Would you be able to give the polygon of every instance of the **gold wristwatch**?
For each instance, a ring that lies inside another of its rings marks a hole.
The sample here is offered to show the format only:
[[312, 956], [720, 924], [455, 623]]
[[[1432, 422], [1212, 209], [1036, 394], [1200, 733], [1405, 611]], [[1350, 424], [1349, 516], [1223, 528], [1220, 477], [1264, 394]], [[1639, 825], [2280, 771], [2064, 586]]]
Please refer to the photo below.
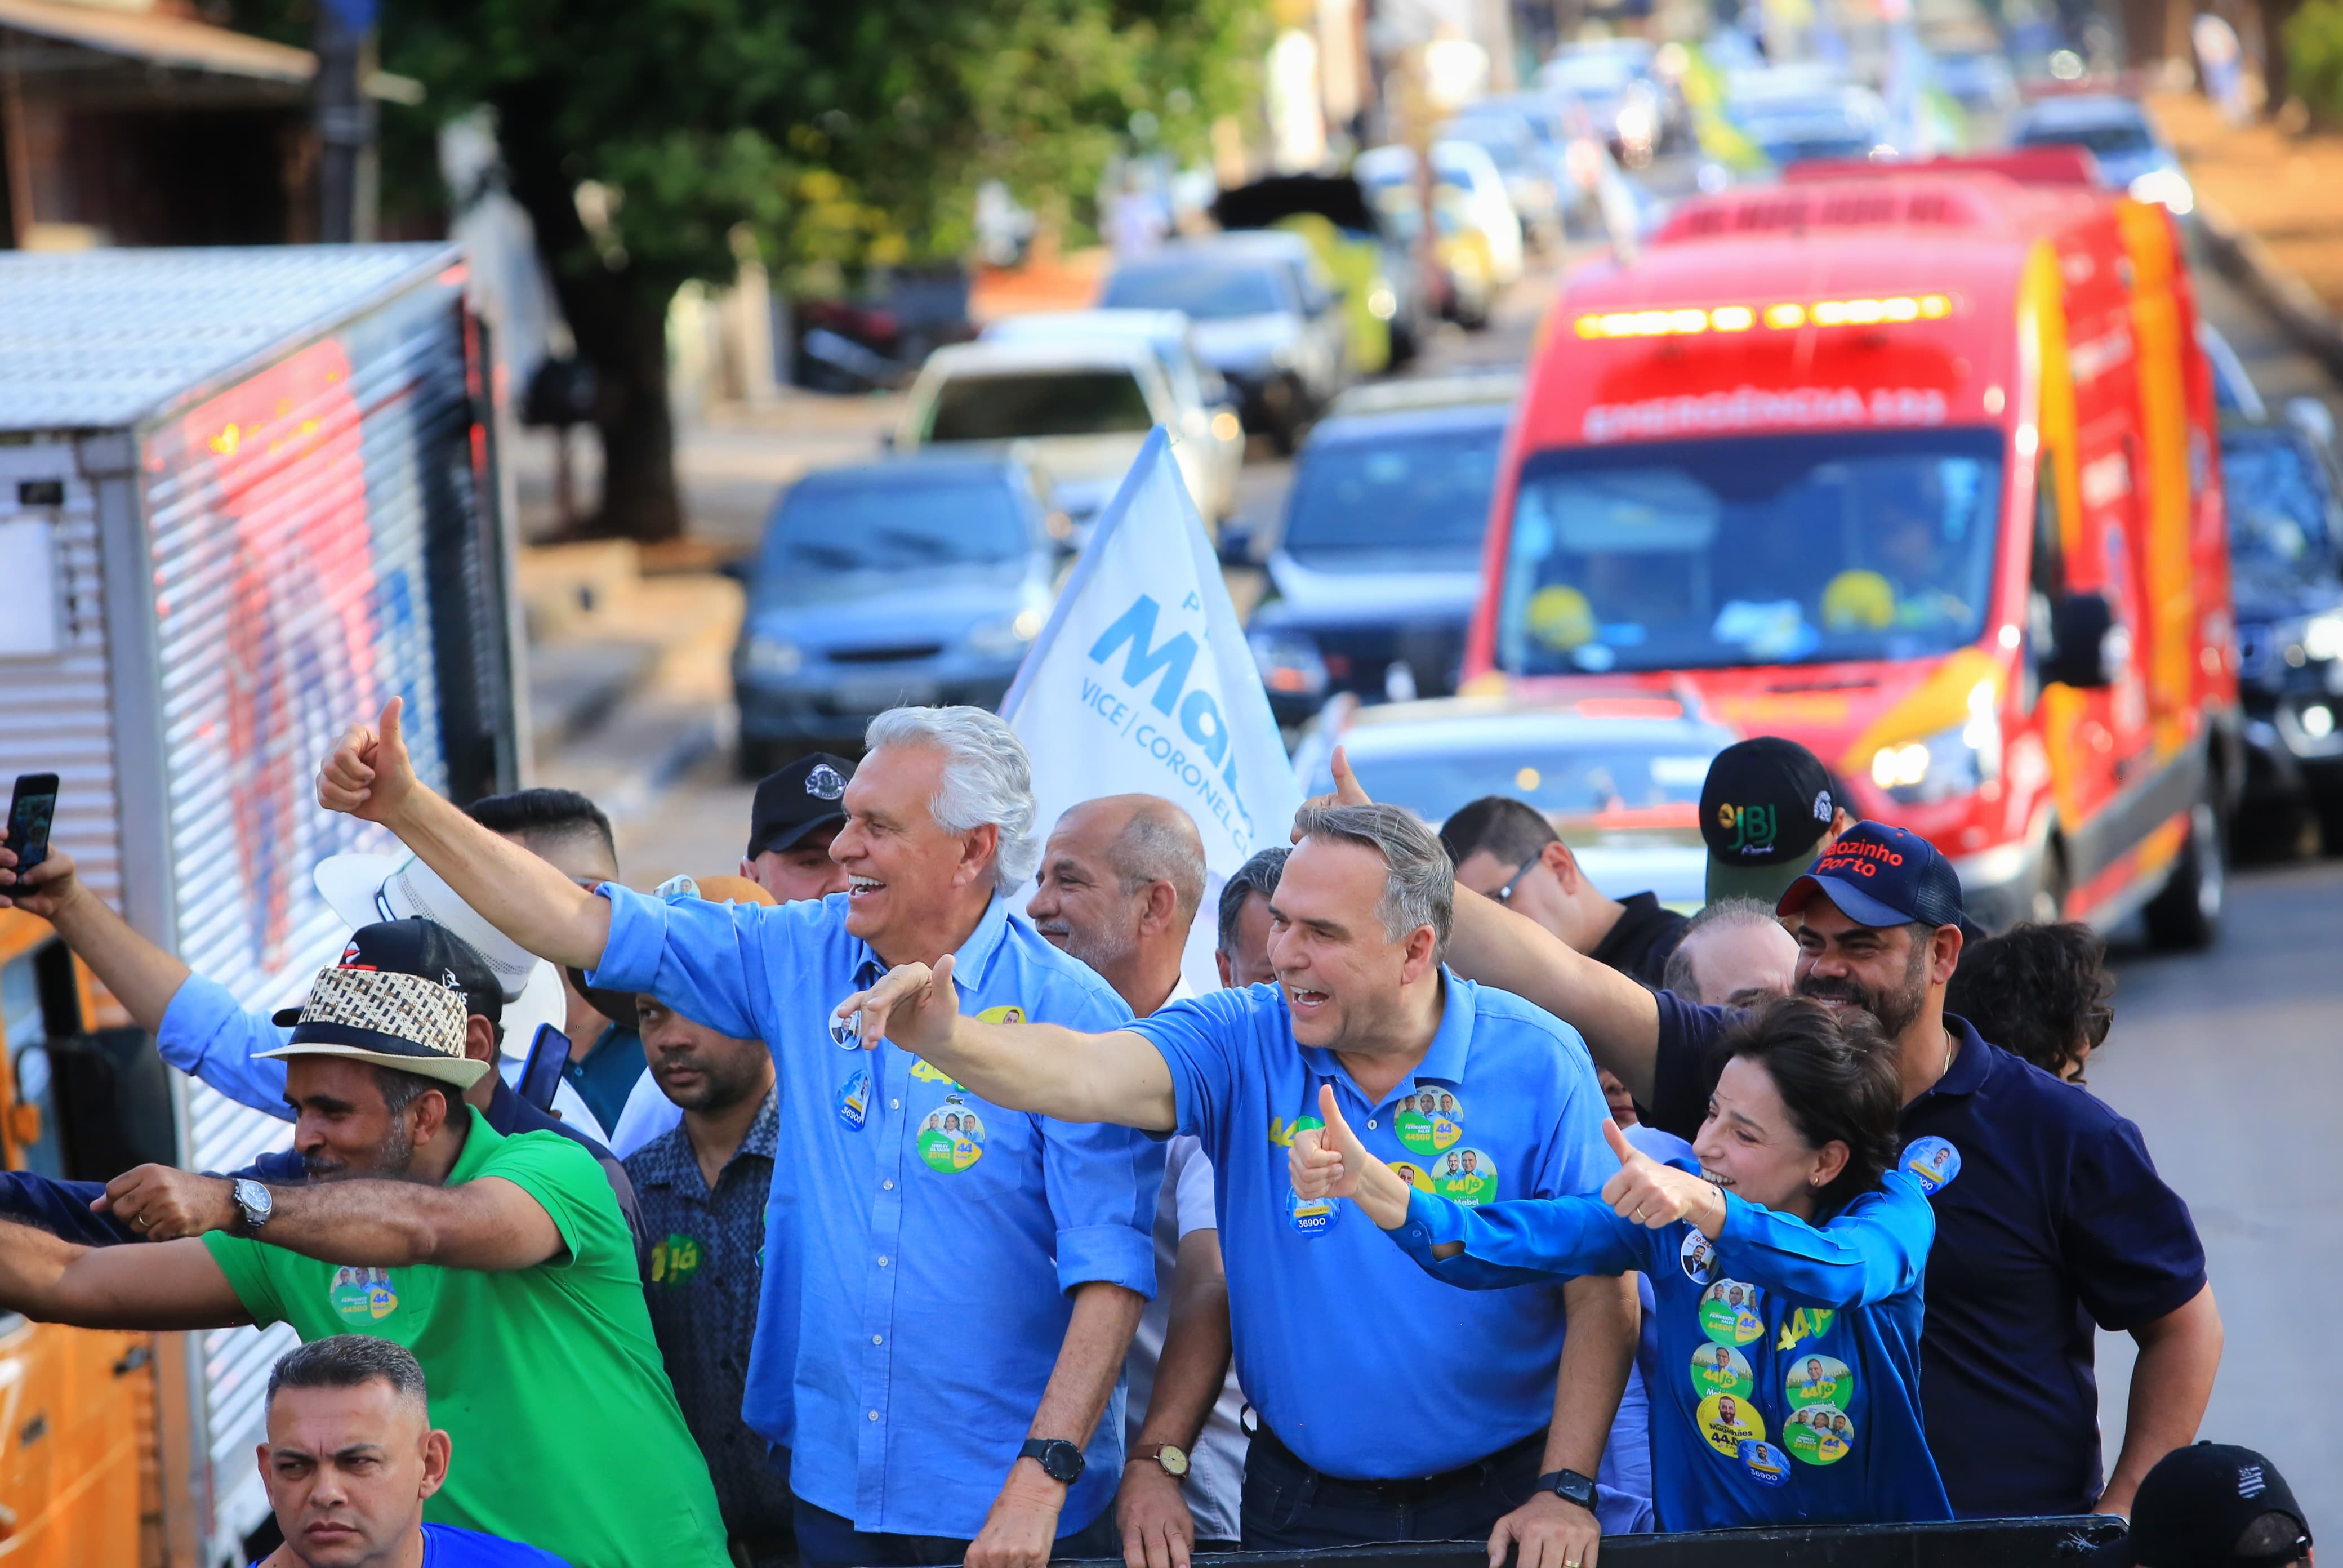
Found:
[[1175, 1444], [1161, 1442], [1141, 1445], [1132, 1451], [1126, 1461], [1126, 1464], [1152, 1462], [1177, 1482], [1184, 1483], [1191, 1468], [1189, 1455]]

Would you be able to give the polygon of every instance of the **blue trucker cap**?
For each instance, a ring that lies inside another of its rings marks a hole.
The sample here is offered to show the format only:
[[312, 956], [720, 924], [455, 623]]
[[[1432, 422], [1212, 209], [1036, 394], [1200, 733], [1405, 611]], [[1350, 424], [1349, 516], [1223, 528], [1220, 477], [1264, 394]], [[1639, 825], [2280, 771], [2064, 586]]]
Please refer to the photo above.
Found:
[[1816, 895], [1825, 897], [1845, 915], [1865, 926], [1881, 928], [1919, 922], [1934, 927], [1954, 925], [1970, 929], [1964, 917], [1959, 880], [1950, 862], [1927, 839], [1906, 829], [1865, 819], [1848, 829], [1814, 864], [1812, 869], [1791, 883], [1776, 905], [1778, 915], [1798, 912]]

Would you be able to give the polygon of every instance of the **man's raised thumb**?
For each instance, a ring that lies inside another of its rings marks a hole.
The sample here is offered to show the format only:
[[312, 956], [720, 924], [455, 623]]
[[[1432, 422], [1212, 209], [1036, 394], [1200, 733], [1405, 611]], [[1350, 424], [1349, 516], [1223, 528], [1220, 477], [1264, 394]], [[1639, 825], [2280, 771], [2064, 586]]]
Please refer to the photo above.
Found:
[[1624, 1167], [1640, 1155], [1640, 1151], [1627, 1140], [1616, 1123], [1607, 1118], [1602, 1123], [1604, 1140]]
[[403, 708], [403, 697], [394, 696], [385, 706], [379, 717], [377, 729], [379, 745], [387, 751], [400, 747], [400, 729]]
[[1357, 1141], [1341, 1111], [1334, 1089], [1331, 1083], [1321, 1083], [1319, 1099], [1321, 1115], [1325, 1124], [1330, 1145], [1339, 1148]]
[[1336, 788], [1335, 793], [1340, 803], [1347, 805], [1369, 803], [1369, 799], [1357, 779], [1349, 763], [1345, 748], [1337, 745], [1332, 759], [1332, 773]]
[[939, 992], [949, 994], [951, 989], [955, 962], [953, 954], [947, 952], [940, 957], [931, 970], [931, 989]]

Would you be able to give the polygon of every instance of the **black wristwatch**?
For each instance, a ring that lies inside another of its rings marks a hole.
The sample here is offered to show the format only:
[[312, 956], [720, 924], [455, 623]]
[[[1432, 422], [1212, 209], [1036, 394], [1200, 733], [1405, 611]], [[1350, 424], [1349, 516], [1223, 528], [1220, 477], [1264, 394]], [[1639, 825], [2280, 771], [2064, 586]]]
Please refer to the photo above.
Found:
[[1077, 1445], [1064, 1440], [1033, 1438], [1026, 1440], [1020, 1451], [1019, 1457], [1035, 1459], [1051, 1479], [1070, 1487], [1081, 1479], [1087, 1466], [1084, 1455]]
[[1593, 1479], [1574, 1470], [1566, 1469], [1540, 1475], [1534, 1484], [1537, 1492], [1550, 1492], [1565, 1500], [1591, 1512], [1594, 1504], [1596, 1483]]

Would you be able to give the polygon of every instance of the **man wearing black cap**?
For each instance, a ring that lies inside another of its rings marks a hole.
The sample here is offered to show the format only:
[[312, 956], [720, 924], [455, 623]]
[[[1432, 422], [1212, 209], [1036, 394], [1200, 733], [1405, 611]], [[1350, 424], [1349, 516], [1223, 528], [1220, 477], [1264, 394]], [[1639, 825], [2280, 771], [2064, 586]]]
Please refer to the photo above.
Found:
[[[1958, 879], [1949, 862], [1925, 839], [1898, 827], [1856, 822], [1785, 890], [1776, 911], [1801, 915], [1798, 990], [1824, 1003], [1870, 1010], [1897, 1047], [1904, 1100], [1902, 1166], [1930, 1193], [1937, 1219], [1922, 1348], [1928, 1440], [1956, 1513], [1973, 1518], [2127, 1511], [2150, 1464], [2194, 1437], [2217, 1368], [2223, 1333], [2187, 1206], [2157, 1176], [2137, 1128], [2094, 1098], [1984, 1042], [1966, 1021], [1944, 1011], [1944, 993], [1964, 942]], [[1448, 962], [1463, 977], [1513, 992], [1577, 1026], [1596, 1062], [1619, 1077], [1659, 1129], [1689, 1139], [1699, 1133], [1717, 1072], [1712, 1050], [1730, 1014], [1642, 987], [1574, 952], [1534, 923], [1460, 889]], [[2093, 1323], [2138, 1341], [2124, 1444], [2113, 1473], [2102, 1484]], [[1367, 799], [1338, 751], [1335, 776], [1345, 800]]]
[[[112, 1204], [94, 1208], [109, 1189], [96, 1182], [56, 1181], [25, 1172], [0, 1172], [0, 1217], [19, 1221], [85, 1246], [102, 1246], [143, 1240], [166, 1240], [232, 1226], [233, 1220], [209, 1179], [192, 1178], [162, 1167], [141, 1167], [153, 1197], [140, 1211], [150, 1222], [143, 1229], [131, 1227]], [[402, 973], [437, 980], [463, 995], [467, 1010], [465, 1049], [469, 1060], [493, 1064], [499, 1048], [503, 997], [495, 973], [477, 951], [444, 928], [417, 917], [362, 927], [349, 938], [337, 967], [367, 971]], [[624, 1166], [605, 1147], [521, 1099], [497, 1071], [482, 1074], [461, 1093], [501, 1137], [531, 1131], [551, 1131], [584, 1147], [600, 1165], [633, 1234], [642, 1235], [637, 1196]], [[299, 1182], [309, 1174], [297, 1150], [267, 1152], [235, 1176], [269, 1183]], [[281, 1027], [297, 1022], [298, 1008], [279, 1011], [272, 1020]], [[116, 1180], [117, 1187], [140, 1174], [134, 1171]]]
[[2292, 1563], [2315, 1568], [2315, 1552], [2308, 1524], [2287, 1482], [2264, 1455], [2245, 1447], [2204, 1442], [2174, 1450], [2150, 1470], [2138, 1489], [2127, 1535], [2097, 1550], [2088, 1560], [2089, 1568], [2288, 1568]]
[[759, 883], [781, 902], [818, 899], [847, 890], [847, 872], [829, 856], [830, 846], [847, 819], [841, 799], [856, 765], [829, 753], [815, 753], [777, 770], [759, 783], [752, 807], [750, 835], [739, 874]]
[[1713, 904], [1731, 897], [1751, 898], [1771, 905], [1854, 820], [1841, 803], [1841, 794], [1826, 768], [1814, 753], [1793, 740], [1771, 736], [1749, 739], [1726, 748], [1713, 759], [1701, 793], [1700, 827], [1707, 849], [1706, 901]]

